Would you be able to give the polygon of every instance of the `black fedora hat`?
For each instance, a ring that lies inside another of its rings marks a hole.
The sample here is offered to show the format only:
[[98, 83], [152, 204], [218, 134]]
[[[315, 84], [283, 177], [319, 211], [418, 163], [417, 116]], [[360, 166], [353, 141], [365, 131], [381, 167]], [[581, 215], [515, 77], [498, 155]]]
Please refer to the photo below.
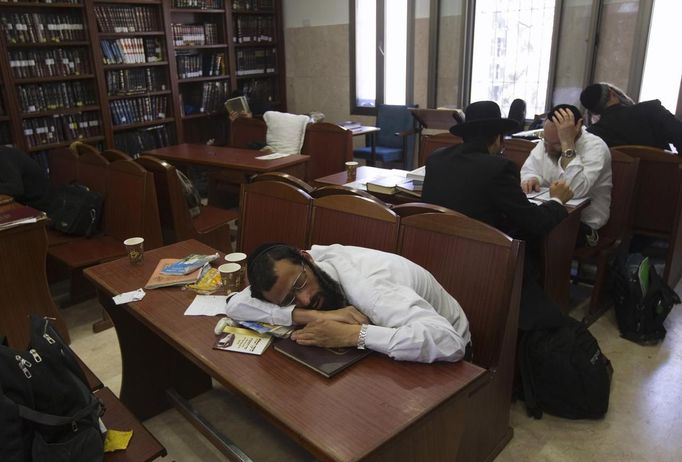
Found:
[[494, 101], [481, 101], [470, 104], [465, 111], [465, 122], [451, 127], [450, 131], [453, 135], [462, 136], [485, 132], [505, 134], [519, 130], [519, 126], [516, 121], [506, 118], [502, 118], [499, 106]]

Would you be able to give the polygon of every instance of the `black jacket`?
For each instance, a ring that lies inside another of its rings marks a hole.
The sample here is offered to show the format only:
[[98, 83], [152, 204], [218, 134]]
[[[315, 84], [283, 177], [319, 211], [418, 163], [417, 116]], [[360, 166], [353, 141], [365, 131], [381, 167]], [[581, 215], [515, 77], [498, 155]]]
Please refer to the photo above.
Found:
[[671, 142], [676, 148], [678, 153], [682, 153], [682, 122], [662, 106], [659, 100], [654, 100], [636, 104], [632, 106], [617, 105], [607, 108], [601, 116], [598, 122], [590, 126], [587, 130], [603, 139], [609, 147], [623, 145], [640, 145], [668, 149]]
[[50, 186], [47, 174], [36, 161], [16, 148], [0, 147], [0, 193], [12, 196], [18, 202], [44, 211], [48, 210], [50, 201], [49, 192]]
[[430, 156], [426, 164], [426, 172], [422, 195], [423, 201], [446, 207], [493, 226], [516, 238], [527, 240], [542, 237], [564, 218], [567, 214], [565, 207], [554, 201], [538, 205], [529, 202], [520, 186], [520, 175], [518, 167], [510, 160], [498, 155], [489, 155], [483, 143], [469, 142], [457, 146], [439, 149]]

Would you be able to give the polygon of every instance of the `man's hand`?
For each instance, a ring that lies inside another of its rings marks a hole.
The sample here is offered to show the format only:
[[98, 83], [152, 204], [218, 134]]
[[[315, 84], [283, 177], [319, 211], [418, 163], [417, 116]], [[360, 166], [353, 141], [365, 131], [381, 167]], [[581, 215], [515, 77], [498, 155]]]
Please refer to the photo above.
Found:
[[358, 310], [358, 309], [351, 305], [350, 305], [340, 309], [320, 312], [323, 316], [324, 319], [351, 324], [366, 324], [370, 323], [370, 319]]
[[532, 177], [528, 179], [521, 182], [521, 185], [523, 192], [527, 194], [533, 191], [534, 191], [538, 192], [540, 189], [540, 185], [538, 180], [536, 177]]
[[576, 124], [573, 112], [567, 109], [559, 109], [552, 120], [556, 127], [561, 146], [563, 151], [575, 148], [575, 140], [580, 132], [582, 123], [582, 119], [580, 119], [580, 123]]
[[553, 182], [550, 186], [549, 193], [550, 191], [550, 197], [556, 198], [560, 200], [564, 204], [574, 196], [573, 192], [565, 181], [562, 180], [558, 180]]
[[338, 347], [352, 347], [357, 345], [359, 335], [361, 326], [358, 324], [348, 324], [346, 323], [324, 319], [310, 322], [303, 328], [292, 333], [291, 339], [302, 345], [310, 345], [329, 348]]

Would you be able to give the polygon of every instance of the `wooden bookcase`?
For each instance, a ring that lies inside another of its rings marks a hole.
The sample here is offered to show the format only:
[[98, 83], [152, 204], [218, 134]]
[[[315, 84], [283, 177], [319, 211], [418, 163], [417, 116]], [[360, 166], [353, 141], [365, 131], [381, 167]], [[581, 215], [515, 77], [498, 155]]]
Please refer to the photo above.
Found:
[[[117, 147], [133, 154], [139, 153], [121, 140], [144, 139], [153, 145], [143, 149], [184, 142], [204, 143], [212, 139], [218, 145], [227, 143], [228, 118], [222, 102], [235, 93], [251, 97], [254, 116], [268, 109], [286, 111], [282, 0], [53, 0], [0, 2], [0, 45], [7, 53], [0, 53], [0, 130], [0, 145], [10, 141], [26, 152], [40, 152], [69, 145], [75, 138], [100, 147]], [[203, 31], [208, 23], [211, 41], [176, 43], [173, 35], [174, 25], [194, 25]], [[75, 94], [73, 98], [54, 98], [55, 88]], [[196, 74], [186, 75], [187, 62], [193, 63]], [[49, 101], [41, 101], [39, 94], [51, 94]], [[220, 64], [210, 58], [219, 54]], [[44, 27], [30, 27], [36, 21]]]

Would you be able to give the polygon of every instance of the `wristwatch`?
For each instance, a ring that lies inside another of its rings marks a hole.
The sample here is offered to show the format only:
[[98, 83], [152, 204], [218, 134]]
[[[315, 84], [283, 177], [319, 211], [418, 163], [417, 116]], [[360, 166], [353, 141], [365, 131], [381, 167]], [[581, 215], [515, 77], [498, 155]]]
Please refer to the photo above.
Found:
[[576, 151], [573, 149], [567, 149], [563, 151], [562, 152], [562, 157], [569, 159], [571, 159], [575, 157], [576, 155]]
[[357, 344], [357, 348], [363, 350], [367, 347], [365, 346], [367, 331], [368, 325], [364, 324], [361, 327], [358, 338]]

